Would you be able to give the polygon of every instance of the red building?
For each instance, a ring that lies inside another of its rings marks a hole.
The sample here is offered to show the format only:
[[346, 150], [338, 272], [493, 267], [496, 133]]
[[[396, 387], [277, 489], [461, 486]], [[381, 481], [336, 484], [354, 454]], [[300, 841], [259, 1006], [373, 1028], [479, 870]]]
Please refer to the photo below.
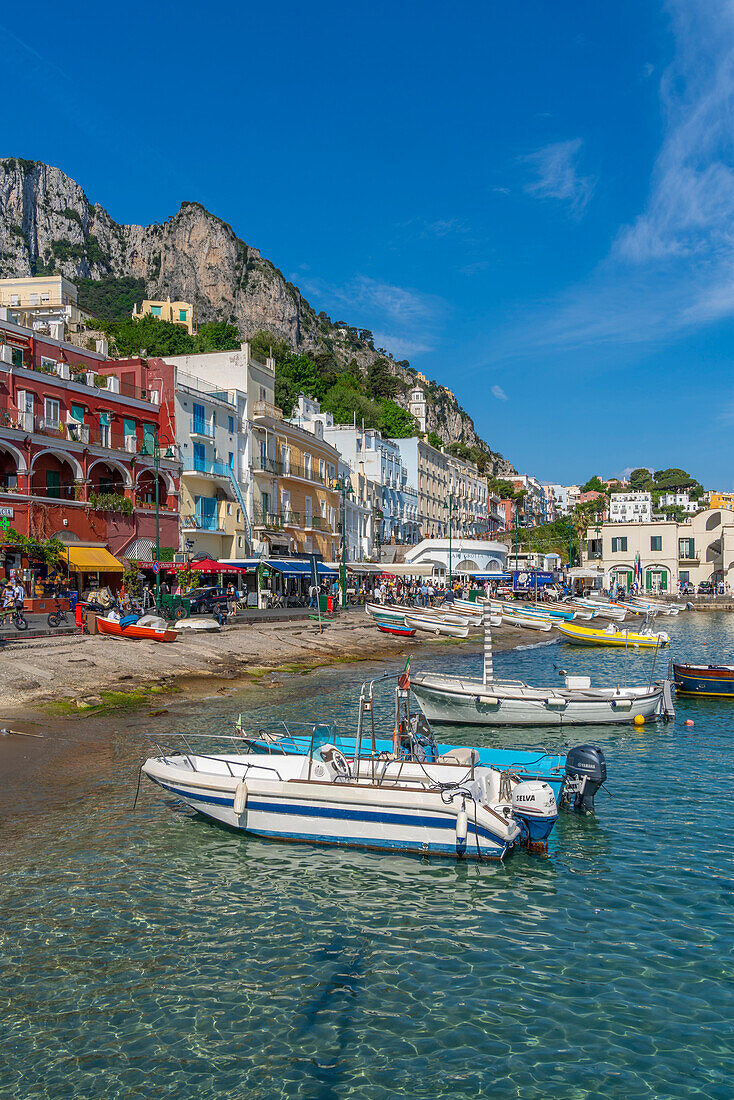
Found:
[[180, 470], [173, 424], [173, 388], [165, 392], [165, 371], [158, 370], [157, 385], [149, 385], [142, 361], [111, 361], [96, 352], [88, 352], [17, 326], [0, 313], [0, 517], [21, 533], [39, 538], [57, 537], [71, 546], [70, 563], [80, 545], [103, 547], [114, 555], [150, 560], [155, 542], [156, 443], [158, 447], [159, 545], [179, 549], [178, 495]]

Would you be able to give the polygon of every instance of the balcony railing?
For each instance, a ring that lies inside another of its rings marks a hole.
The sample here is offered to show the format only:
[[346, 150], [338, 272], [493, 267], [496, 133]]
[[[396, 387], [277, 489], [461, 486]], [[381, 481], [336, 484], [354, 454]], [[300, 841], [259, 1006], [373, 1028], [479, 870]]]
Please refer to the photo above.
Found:
[[700, 559], [700, 553], [697, 551], [684, 551], [679, 549], [678, 558], [679, 561], [691, 561], [698, 562]]
[[289, 511], [283, 513], [265, 512], [261, 509], [254, 509], [253, 526], [274, 530], [282, 529], [290, 526], [299, 527], [301, 518], [299, 512]]
[[279, 476], [283, 473], [283, 462], [259, 455], [254, 455], [252, 462], [254, 472], [273, 474]]
[[226, 464], [216, 461], [198, 461], [188, 456], [184, 461], [184, 471], [194, 473], [229, 479], [234, 476], [234, 470]]
[[186, 515], [182, 517], [182, 528], [215, 532], [220, 530], [219, 524], [216, 516], [203, 516], [202, 515]]
[[282, 410], [278, 407], [266, 401], [255, 401], [253, 408], [253, 417], [266, 416], [278, 420], [283, 420], [283, 415]]

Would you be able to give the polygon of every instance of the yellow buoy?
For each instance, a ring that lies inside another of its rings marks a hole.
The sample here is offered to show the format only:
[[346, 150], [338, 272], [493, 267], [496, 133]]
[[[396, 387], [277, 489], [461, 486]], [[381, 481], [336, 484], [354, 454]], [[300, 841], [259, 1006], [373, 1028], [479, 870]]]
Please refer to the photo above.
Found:
[[644, 716], [640, 715], [636, 715], [634, 718], [634, 723], [636, 726], [640, 726], [644, 725], [645, 720]]

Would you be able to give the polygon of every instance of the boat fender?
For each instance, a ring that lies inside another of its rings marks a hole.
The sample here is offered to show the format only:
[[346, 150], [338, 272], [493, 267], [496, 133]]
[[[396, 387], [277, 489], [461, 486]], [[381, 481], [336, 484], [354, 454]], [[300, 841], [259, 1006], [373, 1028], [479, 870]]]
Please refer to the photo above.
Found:
[[244, 813], [247, 802], [248, 790], [246, 782], [243, 780], [236, 785], [233, 806], [234, 814], [239, 817]]
[[462, 856], [466, 850], [468, 823], [465, 800], [466, 799], [462, 799], [461, 809], [457, 815], [456, 828], [456, 847], [457, 855]]

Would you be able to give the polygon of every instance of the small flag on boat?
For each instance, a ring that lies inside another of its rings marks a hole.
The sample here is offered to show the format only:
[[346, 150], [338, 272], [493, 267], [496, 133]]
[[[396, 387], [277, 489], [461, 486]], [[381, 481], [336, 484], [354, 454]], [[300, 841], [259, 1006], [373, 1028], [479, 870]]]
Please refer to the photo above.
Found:
[[407, 657], [403, 671], [398, 678], [398, 689], [406, 691], [410, 689], [410, 656]]

